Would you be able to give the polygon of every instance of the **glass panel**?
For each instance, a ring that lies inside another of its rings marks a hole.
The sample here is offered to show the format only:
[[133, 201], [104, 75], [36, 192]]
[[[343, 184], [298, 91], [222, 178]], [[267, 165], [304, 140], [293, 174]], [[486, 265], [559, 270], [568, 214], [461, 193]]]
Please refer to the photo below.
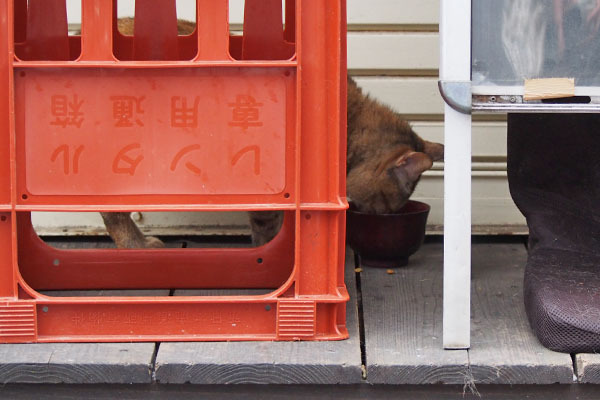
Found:
[[523, 79], [561, 77], [574, 77], [576, 86], [600, 86], [600, 0], [474, 0], [472, 4], [472, 80], [475, 85], [497, 85], [508, 86], [523, 85]]

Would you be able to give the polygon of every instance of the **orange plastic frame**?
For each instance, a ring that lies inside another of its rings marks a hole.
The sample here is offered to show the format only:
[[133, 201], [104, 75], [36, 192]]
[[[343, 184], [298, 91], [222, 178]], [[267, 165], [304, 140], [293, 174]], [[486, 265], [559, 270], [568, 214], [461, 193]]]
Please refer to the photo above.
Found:
[[[134, 36], [123, 36], [116, 28], [116, 0], [82, 0], [82, 36], [67, 35], [65, 0], [0, 0], [0, 176], [0, 342], [178, 341], [225, 340], [332, 340], [346, 338], [345, 304], [349, 297], [343, 281], [345, 214], [346, 49], [345, 0], [285, 0], [286, 18], [282, 29], [282, 0], [246, 0], [243, 37], [229, 35], [228, 0], [197, 0], [197, 29], [189, 36], [177, 36], [175, 0], [146, 0], [137, 2]], [[265, 247], [247, 249], [87, 250], [58, 250], [40, 240], [31, 226], [30, 211], [160, 211], [285, 210], [285, 223], [279, 235]], [[112, 297], [51, 297], [39, 293], [44, 290], [119, 289], [157, 289], [161, 288], [273, 288], [269, 294], [252, 296]]]

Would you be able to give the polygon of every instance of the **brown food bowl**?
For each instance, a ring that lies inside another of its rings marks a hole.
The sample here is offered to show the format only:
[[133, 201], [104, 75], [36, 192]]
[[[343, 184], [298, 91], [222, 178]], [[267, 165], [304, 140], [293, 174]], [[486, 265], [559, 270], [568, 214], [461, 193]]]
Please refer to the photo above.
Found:
[[347, 212], [347, 242], [359, 256], [363, 266], [380, 267], [390, 268], [408, 265], [408, 258], [418, 250], [424, 241], [427, 218], [431, 207], [425, 203], [410, 200], [397, 214], [381, 214], [377, 215], [364, 213], [354, 210], [352, 203]]

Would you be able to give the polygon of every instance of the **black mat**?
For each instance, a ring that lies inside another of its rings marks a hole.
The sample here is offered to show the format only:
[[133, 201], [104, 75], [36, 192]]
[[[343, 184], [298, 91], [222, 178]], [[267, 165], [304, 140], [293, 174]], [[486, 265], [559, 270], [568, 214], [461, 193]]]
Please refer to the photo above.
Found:
[[524, 284], [525, 303], [529, 321], [541, 343], [552, 350], [571, 353], [600, 351], [600, 116], [595, 114], [510, 114], [508, 120], [508, 176], [512, 198], [526, 218], [530, 232], [529, 251]]

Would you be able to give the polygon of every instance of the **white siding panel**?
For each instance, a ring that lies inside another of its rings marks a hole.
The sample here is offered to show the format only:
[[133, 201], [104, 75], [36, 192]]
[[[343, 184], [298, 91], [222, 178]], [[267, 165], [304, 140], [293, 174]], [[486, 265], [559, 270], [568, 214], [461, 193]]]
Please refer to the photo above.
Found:
[[229, 15], [230, 23], [240, 25], [243, 23], [244, 7], [243, 9], [244, 0], [229, 0]]
[[367, 93], [389, 105], [401, 114], [408, 115], [422, 115], [443, 114], [444, 103], [439, 93], [437, 82], [437, 78], [426, 78], [412, 77], [408, 78], [400, 77], [356, 77], [356, 82]]
[[[525, 219], [515, 205], [510, 195], [505, 172], [495, 171], [474, 171], [472, 178], [472, 233], [527, 233]], [[430, 205], [431, 209], [428, 220], [429, 230], [438, 230], [443, 224], [443, 174], [439, 171], [428, 171], [422, 177], [413, 195], [414, 200], [422, 201]]]
[[348, 25], [396, 25], [419, 24], [427, 25], [439, 23], [439, 0], [347, 0]]
[[438, 49], [439, 35], [435, 33], [366, 33], [349, 32], [348, 37], [348, 59], [349, 69], [368, 70], [437, 70], [439, 66], [439, 53]]
[[[439, 0], [347, 0], [347, 20], [351, 30], [353, 25], [366, 26], [379, 25], [383, 26], [388, 25], [434, 25], [438, 24], [439, 18]], [[230, 22], [234, 24], [241, 24], [243, 21], [243, 8], [244, 0], [230, 0], [229, 6]]]
[[[488, 158], [492, 157], [498, 161], [503, 161], [507, 154], [506, 131], [506, 123], [502, 122], [474, 122], [472, 130], [472, 153], [474, 157], [483, 157]], [[411, 125], [418, 134], [425, 139], [443, 144], [444, 139], [443, 122], [413, 122]]]

